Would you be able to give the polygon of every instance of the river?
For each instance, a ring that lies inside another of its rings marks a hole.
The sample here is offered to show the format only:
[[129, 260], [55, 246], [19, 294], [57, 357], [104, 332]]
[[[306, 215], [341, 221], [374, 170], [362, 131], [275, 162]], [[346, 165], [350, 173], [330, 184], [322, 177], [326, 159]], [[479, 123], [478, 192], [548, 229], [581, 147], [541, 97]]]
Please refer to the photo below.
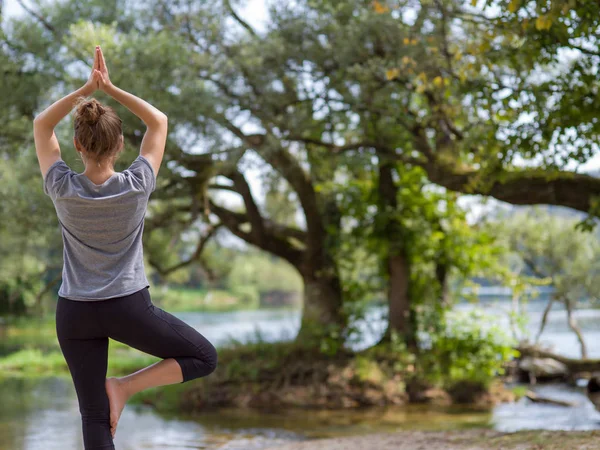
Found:
[[[514, 431], [522, 429], [552, 429], [575, 430], [600, 429], [600, 416], [585, 396], [583, 388], [552, 385], [533, 388], [543, 395], [576, 402], [577, 406], [570, 408], [533, 404], [524, 399], [514, 404], [502, 404], [486, 412], [454, 407], [437, 409], [415, 405], [358, 412], [334, 412], [290, 411], [273, 414], [224, 409], [218, 413], [170, 416], [157, 414], [150, 406], [128, 404], [122, 414], [115, 440], [116, 449], [123, 450], [159, 449], [180, 450], [198, 449], [245, 450], [261, 449], [291, 440], [406, 429], [450, 429], [476, 427], [494, 428], [500, 431]], [[75, 392], [69, 377], [43, 376], [37, 377], [0, 379], [0, 450], [82, 450], [81, 425]], [[191, 312], [174, 314], [200, 331], [218, 346], [226, 343], [228, 339], [246, 340], [254, 338], [258, 330], [262, 339], [273, 341], [294, 336], [299, 326], [299, 313], [294, 311], [247, 311], [249, 312], [211, 313]], [[580, 356], [577, 341], [568, 328], [564, 311], [556, 307], [550, 314], [543, 342], [553, 345], [556, 351], [568, 356]], [[575, 314], [587, 340], [590, 357], [600, 357], [600, 310], [582, 308]], [[372, 308], [362, 326], [364, 338], [358, 347], [367, 346], [376, 341], [383, 328], [382, 308]], [[508, 325], [504, 312], [508, 307], [509, 302], [488, 300], [476, 305], [464, 303], [457, 306], [459, 310], [482, 308], [489, 313], [497, 313], [499, 321]], [[527, 328], [532, 331], [538, 328], [544, 303], [538, 300], [528, 303], [525, 314], [531, 319]]]

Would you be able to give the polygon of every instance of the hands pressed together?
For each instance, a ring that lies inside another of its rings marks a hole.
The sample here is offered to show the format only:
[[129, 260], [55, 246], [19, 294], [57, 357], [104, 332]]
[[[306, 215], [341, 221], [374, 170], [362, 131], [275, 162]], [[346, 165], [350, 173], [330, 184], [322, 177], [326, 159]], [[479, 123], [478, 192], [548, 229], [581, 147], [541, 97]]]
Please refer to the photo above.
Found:
[[[149, 103], [123, 90], [116, 86], [111, 82], [103, 53], [101, 47], [96, 45], [93, 66], [89, 77], [85, 85], [72, 94], [73, 98], [65, 97], [68, 105], [69, 111], [73, 106], [74, 99], [82, 95], [89, 96], [99, 89], [127, 108], [145, 123], [148, 129], [152, 131], [151, 135], [154, 136], [154, 131], [158, 130], [159, 142], [158, 144], [152, 142], [152, 138], [145, 141], [150, 145], [164, 146], [163, 138], [166, 138], [167, 128], [167, 116]], [[64, 114], [61, 115], [59, 120], [69, 112], [65, 109]]]
[[111, 83], [103, 54], [100, 46], [96, 46], [95, 50], [93, 67], [88, 80], [84, 86], [84, 89], [89, 96], [97, 90], [101, 90], [105, 92], [112, 87], [112, 83]]

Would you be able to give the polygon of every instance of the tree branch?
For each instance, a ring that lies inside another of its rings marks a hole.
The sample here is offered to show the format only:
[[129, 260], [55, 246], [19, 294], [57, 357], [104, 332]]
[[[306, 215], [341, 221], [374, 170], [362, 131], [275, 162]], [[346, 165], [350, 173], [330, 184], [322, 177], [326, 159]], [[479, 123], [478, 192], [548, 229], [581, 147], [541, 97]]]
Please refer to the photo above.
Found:
[[303, 251], [290, 243], [290, 238], [305, 241], [306, 237], [302, 231], [267, 222], [265, 224], [265, 233], [268, 237], [268, 239], [261, 241], [254, 240], [254, 234], [246, 232], [241, 229], [242, 225], [249, 223], [247, 216], [241, 213], [235, 213], [212, 202], [210, 204], [212, 212], [218, 216], [221, 221], [233, 234], [249, 243], [274, 254], [286, 260], [296, 267], [300, 267], [303, 257]]
[[262, 247], [264, 242], [267, 238], [263, 218], [255, 201], [248, 183], [243, 174], [236, 169], [234, 169], [228, 174], [223, 174], [234, 182], [235, 190], [241, 195], [245, 205], [246, 211], [251, 227], [251, 232], [254, 241], [259, 243], [258, 246]]
[[224, 0], [225, 7], [228, 9], [231, 15], [236, 22], [237, 22], [244, 28], [254, 37], [258, 37], [258, 36], [254, 29], [246, 22], [236, 13], [231, 5], [229, 0]]
[[157, 270], [160, 275], [164, 277], [173, 272], [179, 269], [198, 261], [200, 257], [203, 250], [210, 239], [223, 224], [217, 224], [210, 227], [209, 231], [204, 237], [200, 237], [199, 241], [196, 248], [194, 252], [188, 259], [177, 264], [169, 268], [162, 268], [160, 264], [156, 261], [150, 258], [149, 263]]
[[545, 204], [563, 206], [587, 213], [591, 209], [593, 197], [600, 195], [600, 179], [584, 174], [566, 171], [561, 171], [551, 174], [535, 169], [528, 169], [510, 172], [501, 172], [495, 181], [483, 180], [483, 173], [476, 171], [458, 171], [430, 160], [429, 162], [420, 164], [426, 171], [430, 181], [450, 190], [468, 194], [476, 194], [489, 196], [516, 205], [526, 205]]
[[267, 135], [263, 134], [258, 134], [247, 135], [238, 127], [232, 123], [222, 114], [218, 115], [217, 123], [225, 127], [240, 139], [249, 147], [255, 149], [260, 156], [286, 179], [296, 192], [301, 205], [305, 213], [307, 223], [307, 227], [309, 234], [314, 234], [317, 239], [320, 239], [324, 232], [318, 207], [316, 194], [309, 176], [300, 165], [288, 151], [280, 145], [279, 141], [267, 143]]

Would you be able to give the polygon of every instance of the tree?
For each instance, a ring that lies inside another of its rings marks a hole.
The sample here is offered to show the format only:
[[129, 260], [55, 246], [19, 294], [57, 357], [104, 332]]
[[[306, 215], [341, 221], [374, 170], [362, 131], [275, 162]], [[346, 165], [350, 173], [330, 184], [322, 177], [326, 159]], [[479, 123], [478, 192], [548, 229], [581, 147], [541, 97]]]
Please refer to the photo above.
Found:
[[536, 341], [540, 338], [545, 326], [549, 312], [556, 301], [565, 306], [569, 326], [576, 334], [581, 347], [582, 358], [587, 358], [587, 350], [583, 336], [576, 322], [573, 312], [579, 301], [588, 301], [597, 302], [600, 285], [600, 264], [597, 259], [600, 254], [600, 241], [597, 235], [577, 228], [578, 219], [558, 216], [539, 209], [526, 212], [518, 212], [507, 217], [501, 217], [490, 225], [493, 230], [519, 259], [523, 267], [527, 269], [529, 275], [542, 279], [547, 279], [554, 291], [546, 306]]
[[431, 181], [448, 189], [464, 193], [488, 195], [513, 204], [554, 204], [596, 214], [595, 197], [600, 192], [600, 180], [566, 168], [567, 164], [584, 163], [594, 154], [600, 126], [594, 112], [598, 105], [596, 67], [599, 55], [595, 33], [599, 23], [600, 7], [596, 2], [490, 1], [481, 9], [463, 1], [437, 0], [420, 2], [354, 1], [331, 2], [304, 0], [292, 7], [280, 5], [276, 28], [287, 25], [289, 42], [302, 42], [302, 51], [297, 53], [297, 60], [311, 61], [304, 66], [312, 82], [326, 85], [329, 98], [335, 98], [337, 106], [378, 121], [386, 131], [376, 143], [364, 123], [358, 122], [337, 141], [322, 139], [319, 144], [334, 150], [362, 151], [376, 147], [406, 164], [424, 167]]
[[[301, 333], [345, 326], [344, 287], [338, 256], [346, 238], [344, 222], [352, 219], [340, 185], [353, 179], [366, 160], [373, 194], [365, 198], [382, 214], [374, 229], [386, 250], [381, 256], [388, 277], [392, 327], [410, 336], [411, 285], [416, 232], [403, 222], [419, 214], [417, 210], [403, 217], [397, 210], [411, 211], [403, 192], [424, 184], [403, 176], [423, 169], [429, 180], [453, 191], [488, 194], [513, 203], [549, 202], [589, 211], [596, 186], [594, 178], [557, 170], [556, 155], [581, 161], [589, 157], [582, 143], [594, 140], [596, 127], [592, 117], [581, 116], [582, 140], [570, 138], [573, 131], [558, 130], [546, 112], [561, 113], [567, 124], [567, 90], [587, 77], [585, 62], [563, 66], [556, 47], [526, 45], [522, 55], [514, 51], [516, 29], [522, 24], [510, 6], [491, 18], [459, 1], [391, 2], [358, 0], [334, 2], [315, 0], [273, 3], [269, 28], [260, 33], [235, 13], [236, 5], [226, 1], [205, 5], [191, 1], [109, 5], [93, 0], [41, 6], [9, 30], [13, 51], [34, 61], [40, 73], [51, 72], [68, 84], [76, 82], [83, 49], [103, 44], [116, 83], [150, 100], [168, 114], [172, 127], [160, 189], [156, 191], [149, 231], [160, 226], [179, 236], [201, 216], [212, 228], [221, 225], [245, 241], [287, 260], [301, 274], [306, 291]], [[263, 176], [274, 180], [267, 193], [271, 206], [283, 197], [292, 201], [295, 218], [268, 207], [252, 190], [244, 168], [258, 159]], [[452, 260], [439, 251], [433, 277], [440, 286], [438, 298], [442, 303]], [[138, 149], [143, 132], [138, 121], [124, 113], [127, 145]], [[428, 216], [427, 230], [435, 230], [449, 243], [456, 228], [445, 228], [443, 211]], [[531, 80], [540, 64], [559, 70], [559, 93], [551, 82]], [[544, 164], [534, 169], [519, 169], [515, 162], [542, 157]], [[218, 192], [236, 193], [243, 206], [235, 207], [224, 202]], [[152, 257], [153, 264], [160, 269], [163, 263]], [[522, 119], [535, 113], [536, 122]], [[579, 105], [586, 97], [578, 92]]]
[[[134, 13], [125, 4], [115, 11], [94, 1], [43, 6], [22, 22], [15, 21], [10, 37], [15, 48], [41, 64], [53, 59], [58, 66], [69, 67], [86, 60], [81, 50], [100, 42], [105, 48], [115, 83], [149, 100], [167, 112], [174, 127], [166, 153], [166, 160], [177, 163], [164, 169], [164, 184], [155, 196], [158, 204], [150, 220], [149, 233], [155, 225], [179, 232], [210, 208], [209, 222], [224, 225], [235, 235], [290, 262], [300, 273], [304, 281], [305, 297], [302, 330], [324, 330], [326, 325], [343, 326], [341, 283], [331, 249], [338, 245], [335, 230], [339, 228], [340, 214], [330, 194], [315, 192], [315, 183], [332, 175], [335, 164], [291, 145], [277, 127], [288, 119], [288, 127], [318, 130], [325, 125], [309, 115], [310, 105], [303, 106], [295, 86], [298, 80], [287, 80], [282, 70], [285, 66], [276, 41], [255, 38], [231, 40], [230, 19], [245, 27], [227, 3], [218, 6], [198, 6], [195, 1], [180, 7], [157, 1]], [[277, 173], [294, 193], [305, 217], [305, 229], [275, 222], [265, 215], [252, 193], [247, 180], [238, 166], [249, 152], [254, 152]], [[212, 190], [235, 191], [242, 199], [245, 207], [242, 211], [230, 209], [207, 196], [207, 185]], [[141, 124], [124, 113], [127, 144], [138, 148], [142, 134]], [[214, 156], [200, 155], [192, 149], [200, 143], [192, 141], [200, 135]], [[250, 114], [249, 123], [259, 124], [261, 132], [250, 131], [235, 118], [241, 114]], [[59, 74], [70, 85], [78, 81], [74, 74], [60, 69]], [[300, 110], [286, 116], [285, 109], [290, 104], [297, 103]], [[254, 57], [267, 47], [270, 57], [265, 60]], [[192, 176], [181, 175], [180, 168], [193, 172]], [[226, 183], [211, 183], [217, 175]], [[282, 93], [278, 83], [283, 83], [288, 91]], [[39, 104], [47, 100], [40, 96], [36, 100]], [[54, 13], [46, 14], [50, 6]]]

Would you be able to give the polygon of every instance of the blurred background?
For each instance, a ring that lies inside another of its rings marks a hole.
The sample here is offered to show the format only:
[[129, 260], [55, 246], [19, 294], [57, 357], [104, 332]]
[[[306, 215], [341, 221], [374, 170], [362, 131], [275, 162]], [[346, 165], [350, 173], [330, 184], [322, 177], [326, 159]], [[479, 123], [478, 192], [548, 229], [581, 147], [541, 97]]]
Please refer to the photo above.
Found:
[[[350, 436], [379, 431], [492, 429], [500, 431], [600, 429], [600, 415], [594, 406], [594, 372], [600, 368], [600, 284], [598, 116], [600, 6], [593, 1], [551, 0], [334, 0], [148, 0], [3, 0], [0, 9], [0, 450], [82, 449], [81, 424], [74, 388], [56, 338], [54, 315], [63, 262], [61, 230], [51, 200], [44, 194], [32, 136], [32, 118], [52, 102], [82, 85], [88, 77], [95, 46], [101, 44], [113, 83], [149, 101], [169, 116], [170, 133], [157, 187], [150, 198], [144, 232], [145, 265], [153, 303], [195, 327], [219, 348], [219, 369], [206, 379], [148, 390], [135, 396], [123, 411], [115, 441], [117, 449], [262, 449], [318, 437]], [[99, 91], [96, 98], [114, 107], [123, 119], [126, 148], [114, 169], [124, 171], [137, 156], [145, 127], [136, 117]], [[108, 376], [123, 376], [159, 360], [111, 339]], [[72, 117], [57, 128], [63, 160], [77, 173], [85, 169], [72, 147]]]

